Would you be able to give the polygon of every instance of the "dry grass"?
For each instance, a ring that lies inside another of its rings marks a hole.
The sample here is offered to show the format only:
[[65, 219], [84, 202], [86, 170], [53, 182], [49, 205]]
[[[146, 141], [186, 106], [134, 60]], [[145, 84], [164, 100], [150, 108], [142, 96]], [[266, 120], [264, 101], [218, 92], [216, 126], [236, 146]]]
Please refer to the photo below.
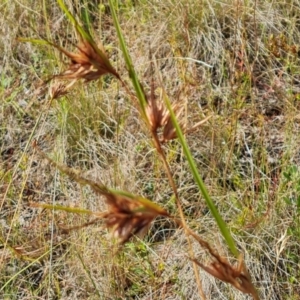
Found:
[[[34, 150], [30, 143], [35, 138], [44, 152], [57, 162], [82, 170], [84, 176], [107, 186], [152, 199], [171, 214], [179, 215], [167, 177], [137, 108], [120, 83], [110, 75], [89, 83], [77, 82], [68, 93], [49, 103], [48, 89], [40, 83], [54, 74], [60, 74], [68, 68], [68, 61], [54, 48], [17, 42], [17, 37], [42, 38], [53, 41], [69, 51], [76, 51], [77, 40], [74, 31], [54, 1], [38, 1], [33, 9], [27, 0], [4, 2], [0, 4], [0, 99], [0, 299], [199, 299], [192, 263], [187, 254], [187, 243], [183, 230], [170, 220], [156, 219], [146, 237], [133, 239], [121, 251], [100, 223], [65, 233], [60, 228], [79, 226], [90, 221], [89, 216], [31, 207], [30, 202], [53, 204], [104, 212], [107, 204], [89, 188], [81, 186], [54, 168]], [[142, 1], [119, 1], [119, 20], [135, 65], [148, 96], [154, 82], [156, 97], [161, 93], [161, 81], [171, 100], [182, 103], [184, 119], [188, 128], [208, 116], [213, 116], [186, 138], [210, 193], [231, 231], [248, 268], [261, 299], [299, 299], [300, 264], [299, 255], [300, 129], [299, 22], [300, 0], [270, 1]], [[173, 173], [187, 224], [232, 262], [217, 228], [195, 184], [177, 139], [163, 145]], [[85, 5], [86, 1], [66, 1], [73, 13], [80, 14], [83, 7], [88, 7], [91, 17], [93, 35], [102, 42], [113, 66], [125, 82], [129, 82], [107, 2]], [[200, 279], [206, 299], [251, 299], [227, 284], [219, 281], [199, 268]], [[193, 250], [200, 264], [206, 266], [210, 256], [194, 241]]]

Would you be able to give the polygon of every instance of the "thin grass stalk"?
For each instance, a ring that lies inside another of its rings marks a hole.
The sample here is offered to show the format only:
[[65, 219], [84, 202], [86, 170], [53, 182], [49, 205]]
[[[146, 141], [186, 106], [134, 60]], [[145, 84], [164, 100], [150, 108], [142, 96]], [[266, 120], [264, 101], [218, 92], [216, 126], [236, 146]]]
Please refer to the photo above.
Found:
[[97, 215], [98, 217], [98, 213], [96, 213], [90, 210], [78, 208], [79, 207], [68, 207], [56, 204], [37, 203], [32, 202], [31, 204], [30, 202], [30, 207], [33, 207], [46, 209], [50, 209], [54, 211], [64, 211], [69, 213], [82, 214], [93, 215]]
[[[6, 286], [7, 286], [12, 282], [21, 274], [28, 269], [33, 265], [37, 263], [38, 262], [47, 255], [49, 254], [52, 249], [49, 249], [43, 254], [39, 257], [27, 265], [22, 269], [16, 273], [4, 283], [0, 289], [0, 292], [5, 290]], [[55, 246], [57, 247], [61, 244], [59, 244]]]
[[141, 85], [138, 79], [138, 77], [133, 66], [133, 64], [124, 39], [116, 13], [114, 6], [113, 0], [109, 0], [109, 3], [114, 23], [115, 28], [119, 39], [120, 45], [126, 65], [129, 75], [133, 85], [136, 92], [137, 97], [138, 97], [141, 109], [142, 109], [143, 116], [147, 121], [147, 118], [145, 112], [146, 102], [146, 98]]
[[85, 264], [83, 258], [77, 250], [76, 253], [81, 263], [83, 268], [92, 284], [94, 288], [95, 292], [98, 297], [98, 299], [101, 299], [101, 295], [97, 287], [97, 285], [91, 274], [90, 270], [89, 269]]

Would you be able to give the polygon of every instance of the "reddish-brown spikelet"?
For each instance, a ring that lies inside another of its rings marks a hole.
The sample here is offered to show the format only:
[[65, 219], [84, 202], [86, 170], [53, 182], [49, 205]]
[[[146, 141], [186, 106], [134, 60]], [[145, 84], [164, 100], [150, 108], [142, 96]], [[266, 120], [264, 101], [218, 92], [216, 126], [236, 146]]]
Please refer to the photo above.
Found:
[[190, 260], [194, 261], [198, 266], [199, 266], [211, 275], [217, 278], [222, 281], [230, 284], [242, 292], [247, 294], [251, 294], [255, 300], [258, 300], [259, 298], [251, 280], [251, 277], [245, 265], [242, 254], [239, 257], [239, 261], [236, 267], [232, 266], [229, 262], [225, 257], [221, 257], [217, 252], [213, 250], [207, 242], [203, 240], [196, 234], [193, 231], [189, 230], [189, 234], [193, 236], [197, 240], [201, 246], [207, 250], [211, 256], [213, 261], [209, 266], [206, 266], [194, 258]]
[[73, 85], [75, 82], [76, 81], [72, 81], [69, 85], [66, 86], [66, 85], [60, 82], [56, 82], [50, 86], [49, 91], [50, 100], [51, 99], [57, 99], [66, 94], [69, 87]]
[[162, 208], [146, 199], [138, 197], [132, 198], [121, 195], [108, 192], [104, 194], [109, 207], [109, 211], [105, 217], [107, 226], [112, 229], [114, 237], [118, 239], [120, 243], [124, 243], [128, 241], [133, 235], [144, 232], [148, 227], [153, 220], [155, 218], [160, 215], [165, 216], [169, 216], [169, 214]]
[[[170, 113], [167, 109], [164, 104], [161, 100], [157, 100], [155, 96], [153, 90], [152, 86], [151, 96], [147, 100], [147, 105], [145, 111], [149, 122], [150, 128], [152, 132], [157, 132], [158, 128], [163, 128], [162, 136], [160, 138], [160, 142], [164, 143], [173, 139], [177, 138], [177, 133], [172, 121]], [[174, 112], [177, 120], [179, 120], [179, 124], [184, 134], [185, 133], [189, 133], [195, 131], [198, 127], [206, 122], [211, 116], [206, 117], [206, 118], [192, 126], [192, 127], [187, 129], [186, 125], [183, 120], [180, 120], [184, 107], [182, 103], [178, 102], [172, 105], [172, 109]]]
[[151, 98], [146, 107], [146, 114], [148, 118], [151, 129], [154, 132], [159, 128], [163, 126], [164, 126], [164, 117], [166, 113], [166, 110], [163, 105], [162, 102], [158, 102], [158, 104], [155, 99]]
[[[95, 49], [95, 46], [90, 43], [86, 40], [82, 39], [78, 46], [78, 53], [71, 53], [60, 47], [55, 46], [67, 56], [71, 59], [71, 63], [66, 71], [61, 74], [54, 76], [63, 79], [85, 79], [88, 83], [88, 81], [95, 80], [106, 74], [111, 74], [119, 78], [118, 74], [115, 70], [110, 64], [104, 50], [104, 47], [100, 44], [99, 49]], [[99, 51], [102, 51], [100, 56]]]

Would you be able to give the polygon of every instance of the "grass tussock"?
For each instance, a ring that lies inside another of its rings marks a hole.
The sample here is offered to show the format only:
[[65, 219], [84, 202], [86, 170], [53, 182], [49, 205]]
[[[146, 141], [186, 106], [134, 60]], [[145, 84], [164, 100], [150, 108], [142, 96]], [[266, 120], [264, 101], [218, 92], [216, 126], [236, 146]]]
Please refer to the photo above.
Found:
[[0, 119], [0, 294], [2, 299], [252, 299], [299, 299], [299, 233], [300, 190], [299, 79], [299, 21], [300, 5], [299, 1], [161, 1], [39, 1], [33, 8], [29, 0], [3, 2], [0, 7]]

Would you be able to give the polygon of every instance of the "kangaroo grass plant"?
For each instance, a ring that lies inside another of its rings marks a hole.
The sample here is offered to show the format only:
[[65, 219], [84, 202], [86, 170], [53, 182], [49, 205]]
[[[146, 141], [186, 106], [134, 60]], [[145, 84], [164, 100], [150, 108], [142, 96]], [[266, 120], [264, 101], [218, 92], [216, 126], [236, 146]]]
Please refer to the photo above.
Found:
[[[220, 230], [233, 254], [237, 256], [238, 252], [228, 229], [208, 194], [195, 165], [191, 154], [182, 133], [190, 133], [209, 120], [211, 115], [188, 129], [182, 125], [185, 124], [180, 120], [184, 107], [179, 103], [171, 104], [164, 90], [159, 100], [154, 95], [154, 86], [152, 82], [150, 98], [146, 96], [133, 66], [116, 14], [113, 1], [109, 0], [110, 7], [129, 75], [135, 91], [135, 96], [130, 92], [129, 96], [134, 102], [134, 97], [138, 98], [142, 114], [152, 136], [156, 150], [163, 162], [169, 181], [174, 193], [180, 217], [177, 223], [183, 227], [189, 244], [189, 254], [194, 266], [194, 271], [197, 282], [200, 298], [205, 298], [196, 266], [197, 265], [213, 276], [232, 285], [244, 293], [251, 294], [254, 299], [259, 299], [241, 255], [239, 255], [239, 264], [237, 268], [231, 266], [227, 260], [223, 258], [206, 242], [188, 227], [182, 208], [181, 202], [171, 169], [166, 158], [162, 144], [174, 139], [179, 138], [197, 184], [219, 226]], [[107, 227], [111, 228], [114, 237], [118, 239], [121, 244], [128, 242], [130, 238], [148, 228], [152, 221], [158, 216], [176, 219], [161, 207], [149, 200], [139, 196], [135, 196], [130, 193], [111, 189], [102, 184], [86, 178], [82, 176], [80, 171], [69, 168], [55, 162], [40, 150], [35, 141], [34, 148], [46, 159], [69, 177], [82, 185], [89, 185], [96, 194], [104, 197], [109, 208], [107, 212], [98, 213], [55, 206], [49, 208], [77, 213], [86, 213], [95, 215], [104, 221]], [[62, 0], [58, 0], [59, 5], [74, 26], [79, 37], [78, 52], [72, 53], [51, 42], [27, 39], [18, 39], [24, 41], [46, 43], [58, 49], [70, 59], [71, 63], [67, 70], [60, 74], [52, 77], [61, 80], [72, 80], [68, 85], [58, 83], [51, 87], [50, 92], [51, 100], [66, 94], [76, 81], [83, 78], [86, 82], [98, 79], [105, 74], [110, 74], [120, 80], [126, 91], [130, 90], [109, 61], [101, 44], [97, 46], [89, 33], [83, 29], [66, 7]], [[205, 266], [194, 257], [190, 236], [194, 237], [199, 243], [212, 257], [213, 261], [209, 266]], [[163, 128], [162, 137], [157, 136], [159, 128]], [[93, 224], [97, 220], [93, 220], [81, 226]], [[48, 207], [42, 204], [32, 204], [33, 206]], [[77, 226], [75, 229], [81, 228]]]
[[[161, 142], [165, 142], [174, 138], [178, 135], [184, 149], [184, 153], [188, 159], [192, 172], [201, 191], [227, 242], [234, 255], [238, 253], [233, 240], [225, 223], [222, 219], [209, 196], [198, 172], [182, 133], [180, 126], [176, 119], [180, 117], [182, 110], [178, 103], [172, 106], [165, 96], [167, 109], [164, 108], [162, 103], [159, 103], [154, 99], [153, 86], [151, 96], [146, 107], [146, 114], [151, 133], [154, 140], [155, 147], [163, 161], [173, 190], [176, 198], [182, 224], [188, 236], [188, 232], [187, 228], [176, 186], [173, 179], [171, 171], [166, 159], [159, 140], [158, 141], [157, 129], [164, 126]], [[255, 290], [252, 284], [250, 276], [241, 257], [240, 258], [240, 265], [239, 272], [228, 272], [228, 270], [233, 270], [228, 263], [221, 259], [217, 254], [213, 256], [218, 259], [218, 263], [212, 262], [212, 269], [204, 268], [208, 272], [219, 279], [230, 283], [243, 292], [251, 294], [255, 299], [259, 299]], [[114, 8], [113, 1], [110, 0], [110, 6], [122, 48], [123, 54], [126, 59], [128, 70], [136, 91], [142, 107], [146, 97], [140, 94], [141, 88], [124, 41], [122, 34]], [[194, 130], [200, 125], [207, 121], [211, 117], [209, 117], [193, 126], [190, 130]], [[200, 296], [204, 297], [200, 286], [198, 285]], [[212, 252], [207, 243], [201, 244]], [[190, 254], [193, 253], [190, 245]], [[198, 263], [199, 267], [204, 265]], [[198, 281], [197, 273], [195, 272]], [[228, 274], [235, 274], [233, 276]], [[242, 275], [243, 280], [240, 279]], [[221, 264], [222, 260], [224, 264]]]

